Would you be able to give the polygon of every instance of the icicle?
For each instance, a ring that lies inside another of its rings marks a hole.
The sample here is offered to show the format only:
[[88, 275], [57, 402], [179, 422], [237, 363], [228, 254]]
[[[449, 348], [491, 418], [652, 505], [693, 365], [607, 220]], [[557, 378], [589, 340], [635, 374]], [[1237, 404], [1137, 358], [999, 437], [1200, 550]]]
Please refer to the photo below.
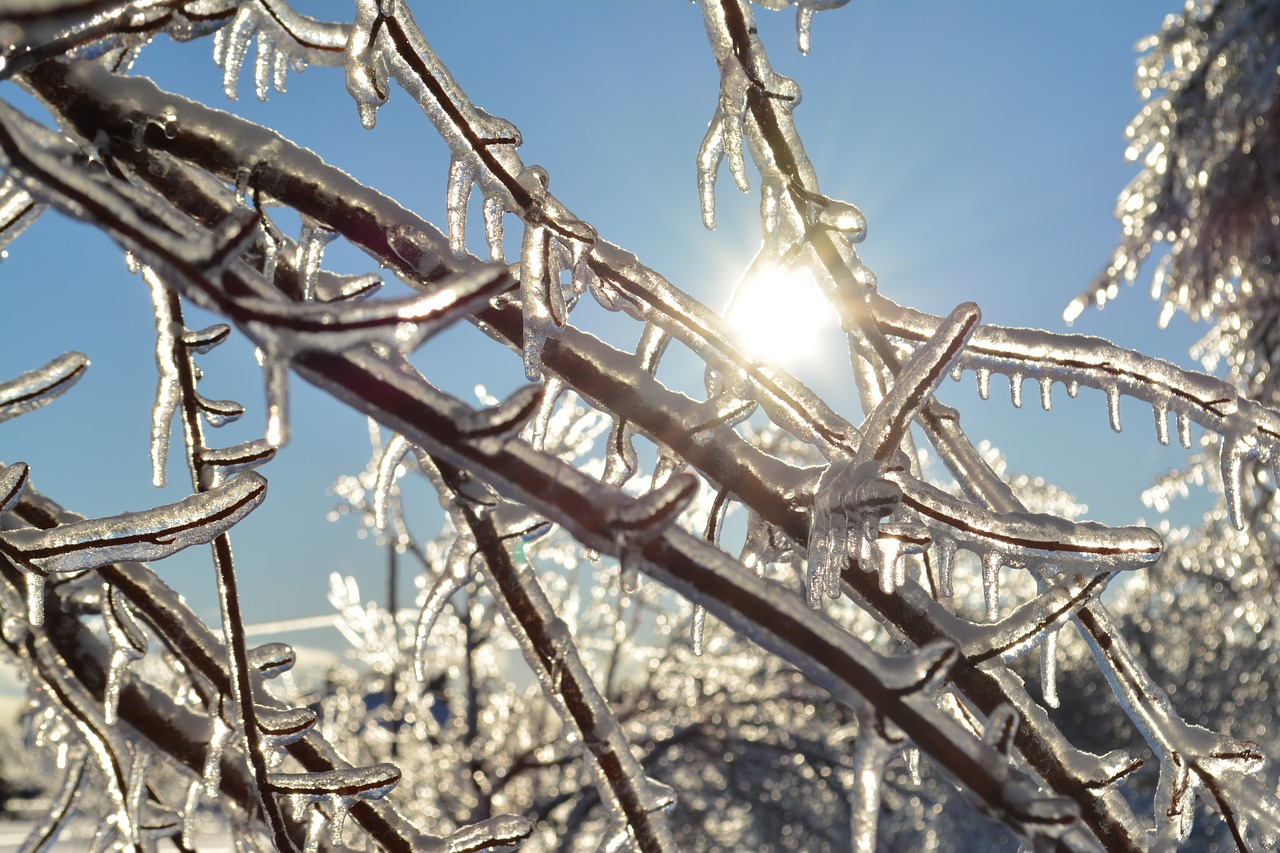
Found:
[[640, 574], [632, 555], [629, 551], [624, 553], [619, 557], [620, 576], [620, 587], [623, 594], [632, 595], [639, 591], [640, 583]]
[[706, 612], [705, 608], [701, 605], [696, 604], [693, 609], [692, 624], [692, 646], [694, 655], [700, 657], [703, 653], [705, 630], [705, 624]]
[[680, 457], [664, 445], [658, 448], [658, 458], [651, 477], [650, 487], [651, 491], [665, 485], [673, 475], [685, 469], [687, 465]]
[[147, 646], [147, 639], [125, 601], [121, 600], [111, 585], [103, 583], [102, 592], [102, 614], [107, 634], [111, 644], [111, 653], [103, 699], [103, 715], [105, 723], [110, 726], [116, 723], [119, 700], [125, 671], [131, 664], [144, 656]]
[[1120, 419], [1120, 388], [1114, 384], [1106, 388], [1108, 411], [1110, 426], [1115, 432], [1120, 433], [1122, 430]]
[[798, 49], [802, 55], [808, 55], [811, 44], [811, 24], [814, 10], [811, 6], [797, 5], [797, 43]]
[[267, 421], [264, 439], [269, 446], [275, 448], [282, 447], [288, 440], [288, 368], [286, 363], [277, 357], [263, 355], [262, 365], [267, 403]]
[[379, 531], [388, 530], [388, 514], [395, 482], [400, 473], [404, 458], [413, 447], [402, 434], [395, 434], [387, 442], [377, 465], [377, 474], [373, 490], [372, 503], [375, 529]]
[[1243, 530], [1245, 526], [1243, 511], [1244, 497], [1242, 487], [1242, 477], [1243, 463], [1252, 454], [1252, 448], [1242, 435], [1222, 435], [1220, 446], [1220, 462], [1225, 500], [1231, 521], [1238, 530]]
[[444, 570], [426, 596], [415, 630], [415, 645], [414, 668], [418, 680], [425, 683], [427, 679], [426, 662], [427, 646], [430, 633], [448, 601], [455, 593], [465, 585], [472, 575], [471, 561], [475, 551], [474, 541], [460, 536], [451, 546], [446, 556]]
[[901, 557], [899, 541], [895, 538], [882, 538], [876, 543], [879, 554], [878, 569], [880, 590], [887, 594], [893, 593], [896, 588], [896, 567]]
[[304, 214], [295, 257], [301, 284], [301, 299], [309, 303], [315, 300], [316, 290], [316, 280], [327, 244], [335, 238], [337, 234]]
[[1039, 650], [1040, 658], [1042, 696], [1046, 705], [1051, 708], [1059, 708], [1059, 698], [1057, 690], [1057, 663], [1056, 659], [1057, 649], [1058, 629], [1054, 628], [1045, 631]]
[[214, 800], [220, 796], [221, 772], [221, 761], [225, 748], [231, 743], [234, 732], [219, 713], [214, 713], [210, 738], [206, 751], [201, 777], [203, 785], [204, 796]]
[[153, 486], [163, 488], [166, 483], [166, 469], [172, 422], [181, 397], [179, 371], [176, 359], [176, 337], [181, 331], [172, 314], [168, 289], [150, 267], [143, 267], [142, 278], [149, 288], [157, 332], [155, 350], [155, 357], [158, 373], [156, 392], [151, 414], [150, 452]]
[[605, 467], [601, 482], [620, 487], [638, 471], [639, 465], [638, 457], [631, 438], [631, 429], [629, 423], [617, 417], [608, 437], [605, 456]]
[[905, 583], [906, 557], [923, 553], [932, 542], [927, 529], [923, 525], [911, 522], [893, 522], [880, 525], [876, 545], [880, 555], [880, 582], [882, 591], [890, 593]]
[[563, 380], [558, 377], [549, 377], [544, 385], [543, 399], [533, 420], [532, 436], [530, 442], [533, 448], [540, 451], [545, 449], [546, 440], [552, 417], [557, 403], [565, 391], [567, 386]]
[[976, 370], [977, 387], [978, 393], [981, 399], [986, 400], [989, 398], [989, 387], [991, 371], [987, 368], [981, 367]]
[[473, 157], [455, 155], [450, 160], [446, 196], [446, 214], [450, 245], [454, 253], [460, 257], [466, 254], [465, 231], [468, 205], [473, 185], [477, 177], [477, 169]]
[[982, 579], [987, 621], [993, 623], [999, 621], [999, 572], [1001, 568], [1001, 555], [996, 551], [990, 551], [983, 555], [982, 560], [983, 564]]
[[313, 806], [308, 808], [307, 825], [303, 849], [304, 853], [318, 853], [323, 831], [326, 824], [326, 819], [318, 807]]
[[215, 62], [223, 67], [223, 94], [230, 100], [237, 101], [237, 85], [239, 74], [247, 54], [249, 44], [254, 32], [255, 14], [251, 4], [245, 4], [237, 13], [232, 23], [216, 33], [214, 46]]
[[45, 589], [45, 575], [35, 572], [27, 572], [24, 577], [26, 589], [27, 621], [32, 625], [39, 626], [43, 624]]
[[1068, 381], [1066, 386], [1068, 395], [1073, 398], [1077, 397], [1079, 390], [1079, 382], [1073, 379]]
[[1180, 410], [1176, 410], [1176, 424], [1180, 443], [1184, 449], [1191, 449], [1191, 439], [1190, 420], [1189, 416]]
[[550, 256], [550, 237], [546, 226], [526, 223], [521, 252], [520, 269], [521, 299], [524, 321], [524, 355], [526, 376], [531, 381], [536, 381], [542, 377], [541, 354], [547, 339], [558, 332], [567, 322], [566, 308], [560, 283], [552, 268]]
[[858, 733], [854, 744], [853, 764], [854, 780], [850, 796], [851, 822], [853, 849], [857, 853], [875, 853], [885, 767], [896, 752], [896, 745], [889, 743], [880, 729], [884, 719], [871, 712], [859, 712]]
[[1160, 444], [1168, 446], [1169, 442], [1168, 419], [1168, 406], [1166, 402], [1161, 401], [1153, 404], [1153, 411], [1157, 437]]
[[903, 758], [908, 772], [908, 776], [912, 785], [918, 788], [922, 785], [921, 768], [921, 753], [918, 747], [912, 745], [904, 748], [903, 753]]
[[937, 548], [940, 595], [948, 598], [953, 596], [953, 585], [952, 581], [954, 558], [957, 546], [955, 541], [947, 538], [937, 539]]
[[189, 783], [182, 810], [182, 822], [179, 836], [185, 849], [194, 850], [194, 841], [199, 805], [204, 786], [202, 780], [197, 779]]
[[1051, 411], [1052, 407], [1052, 380], [1048, 378], [1043, 378], [1039, 380], [1040, 384], [1041, 398], [1041, 404], [1044, 411]]
[[388, 71], [386, 63], [379, 51], [374, 48], [375, 36], [374, 29], [383, 19], [376, 0], [356, 0], [356, 14], [347, 45], [344, 64], [346, 87], [349, 93], [356, 102], [362, 126], [366, 129], [373, 129], [376, 125], [376, 112], [388, 99]]
[[1022, 388], [1025, 377], [1022, 373], [1014, 373], [1009, 376], [1011, 397], [1012, 405], [1016, 408], [1021, 408], [1022, 404]]
[[724, 64], [722, 68], [720, 94], [717, 107], [697, 154], [697, 179], [703, 223], [708, 230], [714, 230], [716, 222], [715, 213], [715, 186], [720, 164], [728, 157], [730, 172], [737, 187], [744, 193], [749, 190], [742, 145], [748, 91], [751, 83], [744, 68], [736, 60]]

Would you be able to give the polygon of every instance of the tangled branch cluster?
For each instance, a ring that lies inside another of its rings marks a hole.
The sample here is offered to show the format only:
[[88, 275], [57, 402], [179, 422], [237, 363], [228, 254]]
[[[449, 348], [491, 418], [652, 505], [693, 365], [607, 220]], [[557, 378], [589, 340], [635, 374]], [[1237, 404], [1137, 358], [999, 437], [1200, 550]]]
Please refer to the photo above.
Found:
[[[44, 101], [58, 126], [45, 126], [0, 101], [0, 241], [9, 242], [48, 207], [104, 231], [128, 254], [152, 296], [159, 372], [152, 436], [154, 480], [162, 483], [173, 421], [179, 420], [192, 495], [170, 506], [82, 520], [32, 490], [21, 462], [0, 472], [3, 642], [38, 689], [39, 740], [55, 749], [66, 781], [27, 849], [55, 838], [90, 777], [107, 789], [96, 847], [143, 848], [167, 837], [188, 848], [202, 807], [215, 803], [243, 845], [309, 850], [362, 836], [382, 849], [463, 851], [564, 843], [578, 831], [606, 849], [674, 850], [681, 811], [715, 811], [660, 778], [671, 751], [768, 724], [737, 710], [635, 739], [642, 703], [620, 710], [568, 602], [573, 586], [555, 582], [513, 548], [558, 528], [580, 548], [617, 559], [620, 589], [634, 596], [642, 574], [694, 604], [692, 653], [678, 671], [697, 672], [708, 613], [736, 632], [733, 648], [791, 710], [786, 725], [827, 714], [809, 745], [794, 730], [769, 742], [824, 761], [843, 810], [816, 799], [810, 823], [840, 819], [861, 850], [873, 847], [898, 756], [925, 763], [1033, 849], [1167, 850], [1189, 838], [1199, 795], [1242, 850], [1280, 839], [1280, 802], [1260, 772], [1267, 758], [1256, 744], [1187, 722], [1133, 651], [1101, 593], [1118, 574], [1150, 571], [1167, 547], [1147, 526], [1112, 527], [1029, 510], [933, 394], [942, 378], [972, 370], [984, 398], [993, 372], [1009, 377], [1015, 407], [1033, 379], [1048, 410], [1055, 385], [1104, 391], [1116, 430], [1121, 396], [1151, 405], [1160, 442], [1169, 443], [1169, 415], [1184, 446], [1193, 422], [1216, 436], [1227, 511], [1236, 528], [1252, 516], [1252, 463], [1280, 463], [1280, 414], [1223, 381], [1090, 338], [984, 325], [970, 302], [939, 318], [894, 304], [856, 253], [868, 225], [856, 206], [823, 193], [792, 119], [801, 88], [772, 68], [747, 0], [699, 0], [721, 87], [697, 159], [702, 221], [713, 228], [719, 166], [746, 192], [748, 158], [758, 171], [763, 241], [745, 279], [768, 269], [808, 269], [839, 315], [865, 416], [855, 425], [776, 365], [747, 353], [721, 318], [594, 228], [551, 193], [548, 172], [521, 160], [518, 128], [472, 104], [399, 0], [357, 0], [354, 23], [319, 23], [278, 0], [45, 0], [8, 17], [3, 75]], [[289, 437], [288, 377], [294, 373], [392, 432], [374, 467], [368, 508], [378, 528], [397, 524], [393, 486], [411, 467], [438, 493], [451, 527], [435, 553], [424, 552], [424, 587], [410, 645], [414, 681], [386, 673], [393, 744], [404, 728], [462, 768], [460, 782], [434, 762], [339, 753], [324, 700], [308, 707], [270, 686], [296, 659], [286, 645], [247, 643], [229, 530], [264, 499], [272, 455]], [[210, 36], [232, 98], [253, 43], [255, 92], [283, 91], [290, 68], [338, 67], [368, 129], [397, 87], [415, 102], [449, 148], [446, 232], [271, 130], [168, 92], [128, 70], [140, 50], [161, 34], [185, 42]], [[1074, 623], [1119, 704], [1160, 765], [1150, 817], [1139, 818], [1118, 786], [1143, 762], [1129, 751], [1086, 752], [1054, 724], [1058, 631]], [[478, 696], [453, 706], [451, 679], [432, 667], [433, 632], [452, 607], [469, 667], [494, 632], [506, 632], [536, 677], [537, 691], [504, 693], [508, 710], [540, 693], [556, 725], [481, 717]], [[479, 409], [443, 393], [409, 358], [429, 336], [467, 322], [507, 344], [531, 385]], [[244, 406], [200, 394], [198, 358], [237, 332], [258, 348], [267, 394], [262, 438], [225, 448], [205, 433], [242, 415]], [[210, 544], [222, 612], [220, 635], [200, 621], [144, 561], [199, 544]], [[18, 415], [68, 390], [87, 364], [72, 353], [0, 387], [0, 414]], [[573, 327], [572, 312], [589, 299], [642, 325], [639, 347], [621, 349]], [[323, 268], [326, 244], [346, 240], [412, 290], [381, 298], [381, 274], [339, 276]], [[706, 364], [706, 397], [695, 399], [668, 389], [655, 374], [672, 342]], [[574, 761], [576, 787], [533, 806], [516, 776]], [[581, 418], [574, 395], [591, 407], [605, 441], [603, 466], [579, 464]], [[527, 740], [506, 767], [484, 748], [483, 728], [509, 726]], [[471, 192], [480, 192], [488, 259], [466, 253], [465, 229]], [[924, 478], [911, 424], [960, 486], [951, 492]], [[451, 803], [426, 816], [396, 796], [402, 788], [448, 790]], [[839, 0], [790, 0], [802, 47], [815, 11], [843, 5]], [[724, 515], [745, 508], [745, 545], [734, 554], [720, 543]], [[972, 563], [983, 602], [976, 617], [956, 598]], [[1013, 667], [1034, 649], [1041, 659], [1038, 697]], [[227, 322], [193, 330], [183, 319], [189, 305], [216, 313]], [[277, 208], [295, 211], [303, 224], [295, 241], [278, 226]], [[663, 660], [648, 674], [651, 699], [681, 692], [663, 685]], [[163, 680], [134, 673], [159, 645]], [[658, 447], [645, 479], [637, 435]], [[430, 721], [436, 703], [470, 710]], [[748, 825], [719, 813], [727, 836]]]

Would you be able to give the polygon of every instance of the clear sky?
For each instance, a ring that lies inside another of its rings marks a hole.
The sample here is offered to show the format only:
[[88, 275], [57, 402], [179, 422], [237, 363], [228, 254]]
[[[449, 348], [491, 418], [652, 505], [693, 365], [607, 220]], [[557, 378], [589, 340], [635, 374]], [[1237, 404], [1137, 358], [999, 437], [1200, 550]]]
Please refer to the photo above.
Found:
[[[756, 12], [774, 66], [804, 89], [796, 118], [825, 193], [858, 204], [870, 223], [860, 252], [891, 299], [937, 313], [976, 300], [988, 322], [1062, 330], [1061, 310], [1105, 263], [1118, 231], [1111, 207], [1136, 167], [1123, 161], [1123, 129], [1139, 104], [1131, 84], [1136, 40], [1156, 30], [1177, 0], [957, 4], [900, 0], [855, 0], [847, 8], [815, 16], [811, 55], [796, 52], [793, 13]], [[693, 160], [717, 99], [717, 74], [696, 6], [683, 2], [477, 2], [413, 4], [423, 31], [475, 104], [520, 126], [524, 161], [548, 168], [552, 191], [576, 214], [702, 301], [719, 308], [759, 243], [758, 196], [738, 194], [726, 175], [719, 185], [719, 228], [711, 234], [700, 226]], [[148, 414], [155, 386], [152, 321], [145, 287], [107, 238], [49, 212], [13, 245], [0, 268], [0, 374], [17, 375], [70, 348], [84, 351], [94, 363], [80, 385], [46, 409], [0, 425], [0, 459], [30, 463], [35, 486], [79, 513], [104, 515], [178, 499], [186, 477], [172, 464], [167, 491], [149, 486]], [[267, 503], [232, 533], [251, 623], [323, 614], [329, 572], [356, 575], [369, 596], [380, 596], [385, 557], [349, 521], [324, 521], [337, 499], [325, 492], [336, 476], [361, 470], [368, 456], [365, 421], [294, 380], [292, 441], [263, 472], [271, 482]], [[442, 225], [447, 151], [411, 100], [397, 89], [373, 131], [362, 130], [339, 69], [315, 68], [289, 77], [289, 92], [258, 104], [248, 72], [236, 104], [223, 98], [209, 38], [192, 44], [152, 44], [134, 68], [169, 88], [268, 124]], [[1184, 453], [1157, 443], [1147, 407], [1123, 403], [1124, 434], [1111, 433], [1103, 394], [1086, 390], [1045, 414], [1031, 395], [1021, 411], [1012, 409], [1003, 379], [993, 382], [991, 401], [980, 401], [968, 374], [963, 384], [944, 390], [972, 437], [989, 438], [1008, 453], [1012, 469], [1047, 477], [1090, 506], [1089, 516], [1116, 524], [1156, 518], [1137, 497], [1154, 476], [1182, 463]], [[430, 344], [421, 360], [428, 378], [467, 400], [478, 382], [500, 394], [524, 383], [520, 362], [469, 328]], [[1190, 365], [1185, 349], [1200, 333], [1178, 319], [1170, 331], [1155, 331], [1156, 306], [1139, 289], [1077, 322], [1075, 329]], [[237, 341], [202, 358], [207, 396], [238, 399], [249, 409], [242, 423], [209, 434], [227, 444], [262, 435], [262, 387], [248, 347]], [[843, 411], [857, 416], [847, 363], [830, 315], [814, 325], [822, 347], [794, 370]], [[208, 559], [203, 551], [157, 565], [207, 619], [217, 614]], [[338, 241], [328, 256], [340, 271], [363, 272], [376, 267]], [[639, 326], [617, 319], [601, 327], [614, 345], [633, 346]], [[306, 12], [336, 19], [352, 15], [347, 3], [313, 3]], [[692, 390], [701, 374], [691, 368], [669, 381]], [[331, 643], [332, 636], [282, 636], [301, 645]], [[1190, 522], [1205, 504], [1204, 496], [1174, 517]], [[31, 109], [11, 84], [2, 96]], [[438, 524], [434, 516], [415, 525], [424, 534]]]

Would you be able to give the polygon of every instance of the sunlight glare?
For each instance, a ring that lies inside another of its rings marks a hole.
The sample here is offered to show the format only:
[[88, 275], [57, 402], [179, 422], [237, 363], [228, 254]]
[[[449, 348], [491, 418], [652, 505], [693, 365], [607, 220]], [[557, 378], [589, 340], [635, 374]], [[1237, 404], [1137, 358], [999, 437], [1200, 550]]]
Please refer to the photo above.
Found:
[[820, 291], [810, 271], [805, 268], [775, 270], [743, 281], [735, 293], [726, 315], [744, 347], [757, 358], [776, 362], [782, 365], [795, 365], [815, 350], [820, 325], [832, 309]]

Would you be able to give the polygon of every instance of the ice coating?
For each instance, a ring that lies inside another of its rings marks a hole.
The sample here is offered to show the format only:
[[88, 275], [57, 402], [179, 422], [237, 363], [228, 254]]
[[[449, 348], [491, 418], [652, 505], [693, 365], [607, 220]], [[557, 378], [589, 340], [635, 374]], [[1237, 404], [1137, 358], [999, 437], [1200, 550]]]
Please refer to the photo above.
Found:
[[297, 815], [309, 804], [324, 802], [332, 813], [329, 819], [331, 844], [342, 846], [342, 827], [349, 809], [357, 802], [382, 798], [400, 781], [401, 773], [397, 767], [387, 762], [360, 767], [342, 768], [329, 771], [297, 773], [270, 773], [267, 779], [272, 791], [286, 797]]
[[75, 384], [83, 375], [89, 364], [88, 359], [80, 353], [70, 352], [54, 359], [44, 366], [7, 381], [0, 382], [0, 421], [7, 420], [45, 405]]
[[195, 544], [203, 544], [232, 526], [259, 505], [265, 496], [266, 480], [253, 472], [247, 472], [214, 489], [182, 499], [174, 504], [103, 518], [70, 523], [46, 530], [27, 528], [0, 532], [0, 549], [30, 572], [45, 574], [75, 572], [122, 560], [143, 560], [158, 559]]
[[19, 462], [5, 467], [0, 472], [0, 511], [6, 511], [12, 508], [20, 498], [29, 480], [29, 467], [24, 463]]
[[255, 710], [256, 723], [262, 736], [262, 747], [266, 753], [267, 767], [278, 767], [284, 756], [283, 748], [305, 736], [315, 725], [317, 718], [315, 712], [308, 708], [299, 708], [279, 709], [272, 707], [259, 705]]
[[0, 183], [0, 250], [19, 236], [41, 213], [45, 206], [36, 202], [29, 194], [10, 178], [6, 176]]

